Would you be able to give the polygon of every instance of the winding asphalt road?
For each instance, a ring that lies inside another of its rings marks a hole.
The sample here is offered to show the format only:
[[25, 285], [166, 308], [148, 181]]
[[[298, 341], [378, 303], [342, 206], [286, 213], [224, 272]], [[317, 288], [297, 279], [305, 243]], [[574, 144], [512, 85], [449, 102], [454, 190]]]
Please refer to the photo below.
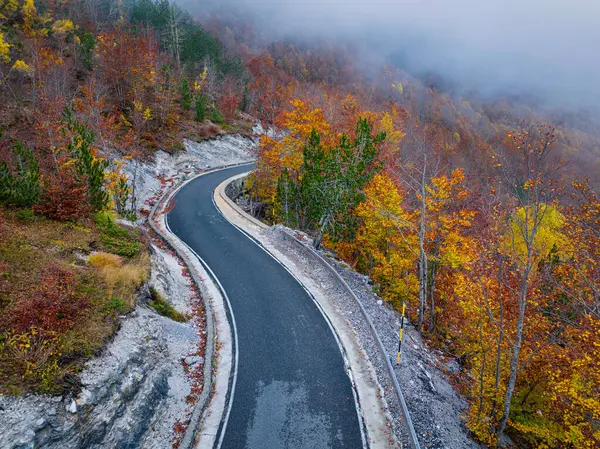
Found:
[[223, 217], [213, 203], [213, 191], [223, 180], [253, 168], [249, 165], [219, 171], [199, 177], [184, 186], [176, 196], [176, 205], [168, 215], [168, 223], [172, 231], [195, 251], [210, 267], [221, 283], [230, 300], [237, 327], [239, 359], [235, 391], [222, 445], [223, 449], [280, 449], [363, 448], [359, 422], [350, 380], [344, 370], [343, 358], [334, 336], [321, 312], [301, 285], [277, 262]]

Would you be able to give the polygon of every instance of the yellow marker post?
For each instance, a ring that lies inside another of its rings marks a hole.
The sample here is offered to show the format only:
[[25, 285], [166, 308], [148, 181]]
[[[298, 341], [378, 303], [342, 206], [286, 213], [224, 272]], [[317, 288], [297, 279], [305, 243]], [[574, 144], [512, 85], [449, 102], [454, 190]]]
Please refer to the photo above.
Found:
[[403, 330], [405, 313], [406, 305], [403, 301], [402, 310], [401, 323], [399, 333], [399, 340], [397, 356], [396, 365], [400, 365], [401, 355], [401, 349], [403, 337]]

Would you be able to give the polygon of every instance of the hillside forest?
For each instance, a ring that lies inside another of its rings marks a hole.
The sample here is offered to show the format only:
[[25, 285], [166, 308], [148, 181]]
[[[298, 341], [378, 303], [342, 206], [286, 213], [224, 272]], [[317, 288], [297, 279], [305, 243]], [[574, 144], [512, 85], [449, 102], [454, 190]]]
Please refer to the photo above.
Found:
[[[249, 19], [208, 11], [196, 18], [167, 0], [0, 0], [0, 392], [19, 395], [29, 391], [58, 394], [72, 387], [79, 369], [118, 328], [118, 314], [134, 306], [134, 291], [146, 277], [148, 263], [143, 237], [116, 224], [117, 216], [134, 221], [143, 216], [124, 168], [152, 158], [155, 151], [183, 152], [182, 139], [201, 140], [227, 133], [251, 134], [256, 121], [275, 132], [260, 136], [256, 168], [247, 185], [255, 216], [304, 231], [372, 280], [377, 294], [396, 309], [406, 304], [410, 320], [434, 347], [458, 361], [461, 369], [451, 379], [470, 404], [464, 419], [475, 440], [495, 448], [507, 434], [518, 447], [553, 448], [600, 448], [600, 201], [597, 194], [600, 159], [600, 121], [583, 111], [550, 109], [534, 99], [457, 93], [436, 73], [416, 77], [389, 62], [367, 67], [352, 49], [336, 43], [268, 40]], [[83, 268], [72, 268], [80, 248], [99, 250], [104, 255]]]

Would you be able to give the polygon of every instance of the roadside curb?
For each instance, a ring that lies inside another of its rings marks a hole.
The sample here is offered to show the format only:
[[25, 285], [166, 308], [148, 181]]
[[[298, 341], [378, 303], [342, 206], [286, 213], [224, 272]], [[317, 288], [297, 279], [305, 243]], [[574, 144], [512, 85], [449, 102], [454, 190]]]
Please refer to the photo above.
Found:
[[[203, 262], [175, 234], [171, 233], [166, 222], [166, 216], [161, 212], [184, 185], [201, 176], [225, 169], [246, 165], [252, 162], [241, 163], [217, 168], [200, 173], [192, 174], [189, 178], [186, 174], [175, 184], [165, 191], [153, 207], [148, 217], [147, 223], [150, 227], [179, 257], [189, 271], [192, 281], [198, 289], [205, 309], [206, 323], [206, 343], [204, 356], [203, 389], [194, 406], [190, 420], [179, 446], [180, 449], [193, 449], [197, 432], [203, 417], [212, 397], [215, 373], [213, 373], [213, 361], [216, 354], [218, 321], [206, 283], [211, 283], [213, 288], [219, 291], [223, 299], [226, 295], [221, 289], [217, 281], [205, 270], [207, 275], [205, 280], [199, 275], [195, 259], [203, 268]], [[227, 320], [226, 313], [223, 319]], [[222, 308], [227, 308], [223, 303]]]
[[255, 225], [264, 230], [268, 229], [270, 227], [258, 219], [253, 217], [247, 213], [242, 209], [226, 194], [225, 190], [228, 185], [237, 180], [248, 177], [248, 173], [242, 173], [226, 180], [226, 182], [221, 183], [219, 187], [219, 194], [222, 199], [234, 210], [240, 215], [244, 218], [248, 220]]

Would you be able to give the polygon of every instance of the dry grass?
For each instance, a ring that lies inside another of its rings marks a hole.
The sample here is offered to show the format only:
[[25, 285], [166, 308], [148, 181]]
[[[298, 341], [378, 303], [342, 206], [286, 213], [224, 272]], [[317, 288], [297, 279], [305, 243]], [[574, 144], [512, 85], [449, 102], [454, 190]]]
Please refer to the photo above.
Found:
[[99, 268], [112, 267], [118, 267], [122, 266], [122, 259], [119, 255], [99, 251], [94, 253], [90, 254], [89, 259], [90, 264]]
[[121, 257], [110, 253], [100, 252], [95, 252], [89, 256], [89, 261], [91, 265], [98, 269], [106, 284], [107, 290], [107, 299], [116, 298], [121, 300], [130, 308], [135, 307], [135, 292], [147, 279], [150, 266], [150, 262], [148, 254], [144, 252], [136, 258], [125, 263]]

